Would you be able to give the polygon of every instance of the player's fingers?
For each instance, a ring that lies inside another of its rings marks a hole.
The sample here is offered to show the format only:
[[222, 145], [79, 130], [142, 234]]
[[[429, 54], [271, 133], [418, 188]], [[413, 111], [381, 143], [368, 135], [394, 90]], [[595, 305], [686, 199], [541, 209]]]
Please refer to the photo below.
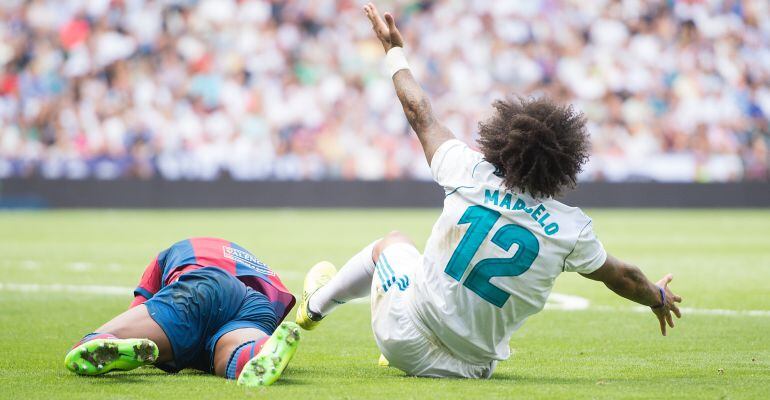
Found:
[[374, 19], [372, 23], [376, 30], [380, 35], [389, 36], [389, 30], [385, 22], [379, 14], [375, 12], [373, 16]]
[[389, 13], [386, 12], [384, 15], [385, 20], [388, 26], [389, 30], [393, 31], [396, 29], [395, 22], [393, 16]]
[[672, 293], [670, 297], [672, 298], [674, 302], [677, 302], [681, 303], [682, 301], [682, 297], [677, 295], [675, 295]]
[[671, 304], [670, 309], [671, 307], [671, 310], [677, 318], [681, 318], [681, 313], [679, 309], [675, 304]]
[[387, 27], [380, 17], [375, 6], [371, 2], [364, 7], [365, 14], [368, 18], [377, 32], [384, 30], [383, 29]]
[[666, 324], [662, 315], [657, 315], [658, 319], [659, 319], [660, 329], [663, 336], [666, 336]]
[[378, 27], [377, 19], [376, 15], [370, 6], [366, 6], [364, 9], [367, 17], [370, 21], [372, 25], [375, 29]]
[[390, 36], [386, 26], [382, 22], [382, 24], [378, 23], [374, 17], [371, 17], [370, 20], [372, 24], [372, 28], [375, 33], [377, 37], [384, 45], [390, 42], [389, 36]]
[[375, 15], [379, 16], [379, 12], [376, 6], [373, 2], [369, 2], [368, 5]]
[[391, 37], [391, 41], [401, 44], [403, 41], [401, 34], [397, 27], [395, 23], [394, 17], [389, 13], [385, 13], [385, 18]]
[[670, 312], [667, 311], [664, 315], [665, 315], [665, 318], [669, 326], [673, 328], [674, 326], [674, 322]]
[[385, 25], [380, 13], [376, 7], [373, 3], [370, 3], [370, 8], [375, 19], [378, 23], [379, 24]]
[[377, 19], [377, 15], [373, 8], [371, 4], [370, 4], [366, 6], [365, 6], [364, 10], [366, 15], [372, 23], [374, 25], [376, 25]]
[[663, 279], [665, 283], [666, 284], [670, 283], [673, 279], [673, 275], [671, 274], [667, 274]]

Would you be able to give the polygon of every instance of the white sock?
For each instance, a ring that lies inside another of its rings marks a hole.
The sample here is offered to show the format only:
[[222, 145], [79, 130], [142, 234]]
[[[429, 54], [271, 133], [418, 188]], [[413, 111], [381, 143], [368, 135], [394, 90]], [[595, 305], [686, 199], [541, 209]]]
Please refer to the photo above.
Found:
[[367, 246], [349, 260], [327, 284], [314, 293], [310, 299], [308, 306], [311, 312], [325, 316], [338, 306], [354, 299], [365, 297], [370, 293], [375, 264], [372, 260], [372, 253], [374, 246], [379, 240], [378, 239]]

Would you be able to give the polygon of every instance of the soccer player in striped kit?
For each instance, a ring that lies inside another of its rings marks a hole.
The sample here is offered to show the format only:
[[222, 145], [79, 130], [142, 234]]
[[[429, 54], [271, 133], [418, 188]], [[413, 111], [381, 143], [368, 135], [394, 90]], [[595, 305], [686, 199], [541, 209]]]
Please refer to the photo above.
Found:
[[300, 329], [292, 322], [281, 322], [294, 305], [295, 299], [272, 270], [244, 248], [230, 241], [214, 238], [190, 238], [176, 243], [162, 252], [147, 266], [137, 287], [130, 308], [79, 341], [65, 357], [65, 367], [79, 375], [99, 375], [114, 370], [129, 370], [145, 365], [153, 365], [167, 372], [177, 372], [186, 368], [193, 368], [230, 379], [237, 379], [238, 384], [249, 386], [269, 385], [276, 381], [296, 351]]

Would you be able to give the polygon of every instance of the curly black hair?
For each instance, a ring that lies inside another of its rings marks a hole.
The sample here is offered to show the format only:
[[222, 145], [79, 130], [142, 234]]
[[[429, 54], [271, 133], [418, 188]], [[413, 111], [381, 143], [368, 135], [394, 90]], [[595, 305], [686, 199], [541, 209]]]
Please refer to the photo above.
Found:
[[574, 110], [572, 106], [559, 105], [546, 98], [519, 98], [507, 100], [499, 100], [492, 103], [497, 112], [488, 120], [479, 124], [480, 139], [478, 143], [485, 159], [496, 167], [498, 175], [503, 177], [505, 186], [510, 190], [522, 190], [537, 198], [553, 197], [561, 193], [565, 189], [575, 186], [578, 174], [589, 157], [590, 144], [585, 125], [586, 120], [583, 114]]

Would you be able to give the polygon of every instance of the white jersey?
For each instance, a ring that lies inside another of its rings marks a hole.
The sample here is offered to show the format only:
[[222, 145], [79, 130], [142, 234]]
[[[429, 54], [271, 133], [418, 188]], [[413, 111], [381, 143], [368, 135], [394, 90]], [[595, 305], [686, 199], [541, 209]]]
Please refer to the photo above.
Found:
[[592, 230], [591, 221], [579, 208], [570, 207], [550, 198], [538, 200], [524, 193], [506, 190], [502, 179], [495, 174], [495, 167], [484, 160], [482, 155], [458, 140], [450, 140], [439, 147], [431, 163], [432, 176], [446, 191], [443, 212], [434, 226], [425, 248], [422, 267], [415, 272], [415, 292], [412, 304], [413, 312], [447, 349], [460, 359], [479, 364], [494, 360], [504, 360], [510, 356], [509, 341], [512, 334], [530, 316], [542, 310], [558, 275], [564, 271], [590, 273], [602, 266], [606, 258], [606, 252]]

